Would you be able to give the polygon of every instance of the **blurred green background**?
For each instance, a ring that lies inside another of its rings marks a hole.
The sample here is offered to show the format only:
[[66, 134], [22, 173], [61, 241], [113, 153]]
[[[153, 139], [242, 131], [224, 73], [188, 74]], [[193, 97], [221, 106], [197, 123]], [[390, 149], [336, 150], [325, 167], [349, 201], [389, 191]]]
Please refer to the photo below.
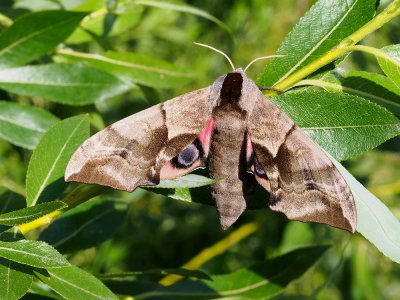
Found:
[[[303, 245], [328, 243], [333, 245], [332, 249], [310, 270], [299, 280], [291, 284], [286, 294], [280, 298], [292, 295], [312, 295], [319, 299], [400, 299], [400, 267], [386, 258], [373, 246], [357, 234], [352, 236], [345, 232], [324, 225], [289, 222], [281, 215], [267, 210], [248, 211], [242, 215], [237, 223], [227, 231], [221, 231], [215, 208], [171, 199], [139, 189], [133, 193], [108, 192], [102, 199], [122, 199], [129, 203], [129, 213], [111, 239], [105, 242], [101, 246], [77, 252], [70, 257], [71, 262], [94, 273], [129, 271], [178, 267], [207, 247], [211, 246], [242, 225], [254, 221], [262, 223], [261, 229], [220, 255], [207, 262], [202, 269], [210, 273], [225, 273]], [[207, 0], [183, 2], [203, 9], [229, 26], [232, 34], [207, 19], [185, 13], [155, 8], [146, 7], [142, 16], [135, 26], [124, 32], [108, 39], [106, 45], [93, 42], [75, 45], [77, 51], [100, 53], [112, 49], [124, 52], [132, 52], [160, 58], [191, 70], [194, 79], [190, 82], [174, 89], [135, 90], [127, 94], [96, 104], [96, 108], [103, 118], [106, 125], [138, 111], [149, 105], [210, 84], [216, 77], [229, 71], [230, 67], [223, 57], [209, 50], [193, 45], [193, 41], [209, 44], [227, 53], [237, 67], [243, 67], [255, 57], [273, 54], [285, 36], [314, 2], [305, 0], [250, 0], [224, 1]], [[345, 162], [347, 168], [400, 218], [400, 138], [388, 141], [375, 150]], [[17, 190], [23, 187], [29, 152], [0, 140], [0, 185]], [[365, 39], [362, 43], [379, 48], [400, 41], [400, 20], [398, 18]], [[33, 6], [50, 5], [51, 1], [15, 1], [13, 9], [10, 1], [0, 0], [0, 11], [9, 16], [17, 16]], [[71, 107], [34, 99], [20, 99], [20, 101], [36, 101], [36, 105], [43, 106], [62, 118], [84, 111], [93, 111], [93, 107]], [[343, 68], [380, 71], [374, 59], [361, 53], [355, 53], [346, 58]], [[248, 72], [248, 76], [255, 79], [264, 66], [263, 61], [253, 65]], [[101, 126], [101, 119], [92, 113], [93, 121]], [[69, 6], [79, 1], [63, 1]]]

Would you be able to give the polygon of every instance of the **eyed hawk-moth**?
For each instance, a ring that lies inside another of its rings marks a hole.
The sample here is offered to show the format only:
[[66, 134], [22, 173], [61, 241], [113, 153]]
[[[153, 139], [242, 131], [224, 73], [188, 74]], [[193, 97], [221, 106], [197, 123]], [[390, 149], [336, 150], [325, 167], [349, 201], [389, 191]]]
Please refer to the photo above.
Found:
[[221, 225], [225, 229], [232, 225], [244, 211], [254, 192], [254, 187], [258, 183], [270, 193], [269, 206], [272, 210], [282, 212], [290, 219], [302, 221], [323, 223], [353, 232], [356, 228], [356, 214], [353, 196], [348, 185], [326, 154], [277, 106], [263, 95], [256, 84], [246, 76], [241, 68], [220, 77], [210, 86], [177, 97], [127, 117], [107, 127], [87, 140], [79, 147], [70, 160], [65, 173], [65, 180], [98, 184], [130, 192], [139, 186], [158, 185], [161, 179], [173, 179], [186, 174], [197, 168], [207, 167], [211, 178], [220, 179], [211, 185], [211, 192], [217, 208]]

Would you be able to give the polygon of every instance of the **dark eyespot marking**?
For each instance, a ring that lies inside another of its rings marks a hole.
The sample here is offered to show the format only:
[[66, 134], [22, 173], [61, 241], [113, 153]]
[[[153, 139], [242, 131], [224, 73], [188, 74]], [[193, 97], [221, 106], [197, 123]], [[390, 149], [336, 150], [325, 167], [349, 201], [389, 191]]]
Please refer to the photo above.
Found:
[[306, 190], [314, 190], [318, 189], [317, 185], [314, 183], [312, 174], [311, 170], [307, 169], [303, 169], [304, 180], [306, 185]]
[[119, 154], [119, 156], [123, 158], [124, 159], [126, 159], [128, 155], [128, 152], [126, 150], [122, 150]]
[[266, 174], [263, 168], [260, 164], [258, 160], [256, 155], [254, 155], [254, 166], [255, 174], [260, 177], [266, 179], [268, 179]]
[[201, 144], [197, 138], [193, 143], [189, 145], [175, 157], [171, 160], [172, 164], [177, 168], [187, 168], [189, 167], [200, 158], [202, 157], [204, 153]]

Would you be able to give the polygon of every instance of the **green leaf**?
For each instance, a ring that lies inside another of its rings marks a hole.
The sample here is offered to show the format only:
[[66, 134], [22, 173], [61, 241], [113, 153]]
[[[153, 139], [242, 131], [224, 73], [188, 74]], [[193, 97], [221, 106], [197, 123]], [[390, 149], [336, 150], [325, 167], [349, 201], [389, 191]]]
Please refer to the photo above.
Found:
[[67, 206], [66, 204], [60, 201], [53, 201], [51, 202], [43, 203], [33, 206], [3, 214], [0, 215], [0, 225], [6, 225], [11, 226], [23, 224], [34, 220], [56, 210], [66, 208]]
[[[21, 195], [11, 191], [5, 190], [1, 190], [0, 193], [0, 212], [4, 214], [5, 213], [11, 212], [15, 210], [22, 209], [26, 207], [26, 202], [25, 198]], [[8, 229], [9, 229], [9, 226], [0, 226], [0, 232], [2, 233]]]
[[0, 259], [0, 300], [18, 299], [25, 295], [29, 289], [31, 285], [33, 280], [32, 271], [31, 267], [23, 265], [4, 259]]
[[392, 45], [382, 48], [382, 51], [389, 55], [388, 56], [388, 57], [381, 56], [377, 56], [378, 62], [382, 69], [385, 73], [393, 82], [396, 86], [399, 91], [400, 89], [400, 44], [396, 44], [398, 45]]
[[72, 12], [60, 11], [45, 11], [27, 14], [18, 19], [9, 27], [4, 30], [0, 35], [0, 69], [14, 67], [23, 65], [40, 57], [49, 52], [71, 34], [74, 29], [78, 26], [81, 20], [86, 15], [83, 13]]
[[357, 96], [347, 94], [322, 91], [302, 90], [303, 91], [282, 94], [274, 97], [274, 102], [282, 109], [322, 147], [338, 160], [343, 160], [367, 151], [392, 138], [400, 134], [400, 121], [392, 114], [382, 107]]
[[387, 108], [400, 116], [400, 87], [396, 86], [394, 82], [389, 78], [383, 75], [364, 71], [351, 71], [340, 75], [344, 76], [340, 80], [346, 91], [369, 99]]
[[221, 21], [211, 15], [205, 11], [192, 6], [180, 3], [175, 3], [159, 1], [143, 0], [136, 0], [134, 4], [148, 6], [171, 10], [191, 14], [207, 19], [213, 22], [228, 32], [233, 40], [234, 38], [233, 33], [227, 25]]
[[[88, 0], [80, 6], [74, 9], [80, 11], [99, 10], [83, 19], [80, 27], [76, 29], [66, 42], [69, 44], [77, 44], [87, 42], [92, 40], [92, 36], [89, 32], [98, 36], [104, 36], [104, 23], [107, 16], [107, 10], [100, 10], [103, 3], [98, 1], [94, 2], [95, 6], [88, 6]], [[113, 12], [116, 17], [116, 19], [110, 31], [107, 36], [116, 36], [126, 31], [136, 25], [143, 13], [143, 8], [130, 1], [126, 1], [120, 3], [117, 9]]]
[[98, 277], [103, 281], [105, 280], [120, 279], [124, 279], [135, 278], [142, 275], [154, 275], [163, 276], [172, 274], [177, 275], [184, 277], [200, 279], [207, 279], [211, 280], [211, 277], [206, 273], [200, 270], [191, 270], [180, 268], [175, 268], [171, 269], [152, 269], [144, 271], [129, 272], [111, 273], [102, 274]]
[[140, 299], [160, 296], [169, 297], [176, 299], [213, 299], [227, 297], [231, 298], [258, 299], [268, 299], [278, 294], [292, 281], [304, 274], [321, 256], [327, 250], [327, 246], [317, 246], [298, 249], [286, 254], [256, 264], [248, 268], [244, 268], [229, 274], [211, 276], [211, 280], [185, 280], [168, 287], [160, 287], [156, 290], [151, 290], [146, 293], [135, 295]]
[[0, 213], [7, 213], [16, 210], [25, 208], [26, 203], [25, 198], [21, 195], [11, 191], [3, 189], [1, 189], [0, 192]]
[[0, 71], [0, 88], [13, 93], [30, 96], [42, 97], [48, 100], [69, 105], [86, 105], [109, 98], [122, 93], [130, 89], [131, 85], [123, 81], [108, 73], [89, 66], [77, 64], [49, 64], [45, 65], [29, 66], [10, 69]]
[[272, 59], [256, 81], [263, 86], [272, 86], [285, 79], [296, 71], [318, 58], [331, 49], [344, 39], [371, 19], [375, 12], [376, 0], [339, 0], [335, 1], [327, 0], [318, 0], [311, 8], [294, 28], [286, 37], [275, 54], [286, 55], [288, 57]]
[[83, 141], [89, 137], [89, 120], [87, 116], [76, 116], [64, 120], [57, 123], [44, 135], [33, 153], [28, 167], [26, 183], [27, 206], [34, 206], [38, 201], [45, 202], [56, 199], [62, 193], [67, 184], [63, 180], [65, 169], [70, 157], [76, 149]]
[[193, 76], [185, 69], [177, 67], [165, 61], [142, 55], [130, 53], [109, 52], [105, 55], [88, 54], [65, 50], [58, 52], [62, 55], [70, 60], [85, 62], [95, 67], [111, 73], [127, 81], [134, 83], [160, 88], [165, 88], [183, 85], [193, 79]]
[[0, 241], [0, 257], [23, 264], [41, 268], [47, 268], [60, 267], [69, 265], [68, 261], [59, 253], [52, 247], [44, 242], [27, 240], [21, 240], [13, 242], [8, 242]]
[[0, 101], [0, 137], [13, 144], [30, 150], [34, 149], [42, 136], [58, 119], [57, 117], [46, 111], [35, 107], [11, 102]]
[[[193, 191], [189, 190], [192, 188], [207, 187], [218, 180], [211, 179], [207, 177], [194, 174], [189, 174], [173, 180], [162, 180], [158, 185], [154, 186], [142, 187], [142, 188], [147, 190], [153, 192], [164, 195], [168, 197], [176, 200], [189, 201], [197, 201], [192, 197]], [[206, 203], [213, 203], [209, 199], [209, 197], [194, 197], [203, 200], [207, 199]]]
[[[29, 290], [30, 293], [26, 296], [26, 300], [31, 298], [27, 298], [32, 295], [36, 295], [31, 299], [43, 299], [47, 300], [52, 299], [60, 300], [64, 300], [64, 298], [63, 298], [51, 290], [50, 290], [48, 286], [43, 283], [39, 281], [34, 281]], [[41, 297], [37, 297], [38, 295], [43, 296]], [[34, 297], [36, 296], [37, 298]]]
[[[212, 198], [210, 185], [219, 180], [211, 179], [203, 175], [190, 174], [180, 177], [174, 180], [162, 180], [159, 185], [142, 187], [140, 188], [177, 200], [200, 203], [206, 205], [215, 206], [215, 202]], [[247, 209], [251, 210], [256, 209], [266, 209], [268, 196], [265, 190], [261, 186], [257, 185], [253, 199], [248, 204]], [[199, 173], [206, 175], [207, 171], [204, 170]]]
[[111, 201], [112, 200], [105, 201], [100, 199], [96, 199], [82, 204], [70, 210], [57, 219], [47, 228], [40, 234], [40, 239], [50, 244], [58, 250], [63, 253], [76, 251], [96, 246], [113, 236], [125, 221], [125, 217], [127, 209], [127, 204], [123, 202]]
[[46, 271], [36, 270], [35, 274], [38, 278], [63, 297], [67, 299], [118, 299], [104, 284], [91, 274], [73, 265], [60, 268], [53, 268]]
[[[32, 271], [32, 267], [14, 262], [4, 258], [0, 258], [0, 299], [18, 299], [24, 295], [28, 290], [32, 283], [33, 276]], [[16, 233], [14, 229], [9, 229], [6, 231], [1, 233], [0, 237], [0, 241], [5, 242], [15, 242], [24, 239], [23, 235], [19, 233]]]
[[205, 186], [210, 185], [218, 180], [211, 179], [206, 177], [194, 174], [189, 174], [184, 176], [183, 176], [173, 180], [161, 180], [159, 184], [156, 186], [149, 186], [149, 188], [193, 188]]
[[361, 234], [379, 249], [382, 253], [395, 262], [400, 263], [400, 223], [387, 207], [377, 198], [371, 193], [360, 183], [338, 162], [331, 157], [332, 160], [345, 179], [352, 191], [355, 200], [357, 212], [357, 231]]

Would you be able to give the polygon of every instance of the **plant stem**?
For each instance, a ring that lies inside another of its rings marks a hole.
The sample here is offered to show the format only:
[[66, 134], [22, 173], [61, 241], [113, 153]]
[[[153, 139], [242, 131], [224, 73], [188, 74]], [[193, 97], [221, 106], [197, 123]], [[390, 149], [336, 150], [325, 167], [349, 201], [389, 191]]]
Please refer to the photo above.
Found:
[[[317, 70], [353, 50], [351, 46], [355, 44], [372, 32], [373, 32], [394, 18], [400, 15], [400, 0], [395, 0], [383, 11], [363, 26], [343, 40], [334, 48], [312, 62], [291, 75], [284, 80], [274, 86], [275, 88], [283, 90], [290, 88], [296, 83]], [[273, 95], [277, 92], [269, 92], [268, 95]]]
[[[239, 242], [253, 233], [258, 230], [261, 225], [255, 222], [251, 222], [243, 225], [236, 230], [231, 233], [226, 237], [215, 244], [205, 249], [198, 254], [182, 266], [181, 268], [192, 270], [198, 269], [202, 265], [216, 256], [223, 253], [233, 245]], [[165, 286], [171, 285], [184, 278], [183, 277], [175, 274], [172, 274], [165, 277], [158, 282]]]
[[93, 185], [89, 186], [83, 185], [79, 185], [70, 192], [63, 198], [61, 200], [69, 206], [67, 208], [55, 211], [37, 219], [31, 222], [20, 225], [19, 229], [23, 235], [38, 228], [49, 225], [53, 220], [66, 211], [71, 209], [76, 206], [82, 203], [103, 193], [110, 188], [101, 186]]

